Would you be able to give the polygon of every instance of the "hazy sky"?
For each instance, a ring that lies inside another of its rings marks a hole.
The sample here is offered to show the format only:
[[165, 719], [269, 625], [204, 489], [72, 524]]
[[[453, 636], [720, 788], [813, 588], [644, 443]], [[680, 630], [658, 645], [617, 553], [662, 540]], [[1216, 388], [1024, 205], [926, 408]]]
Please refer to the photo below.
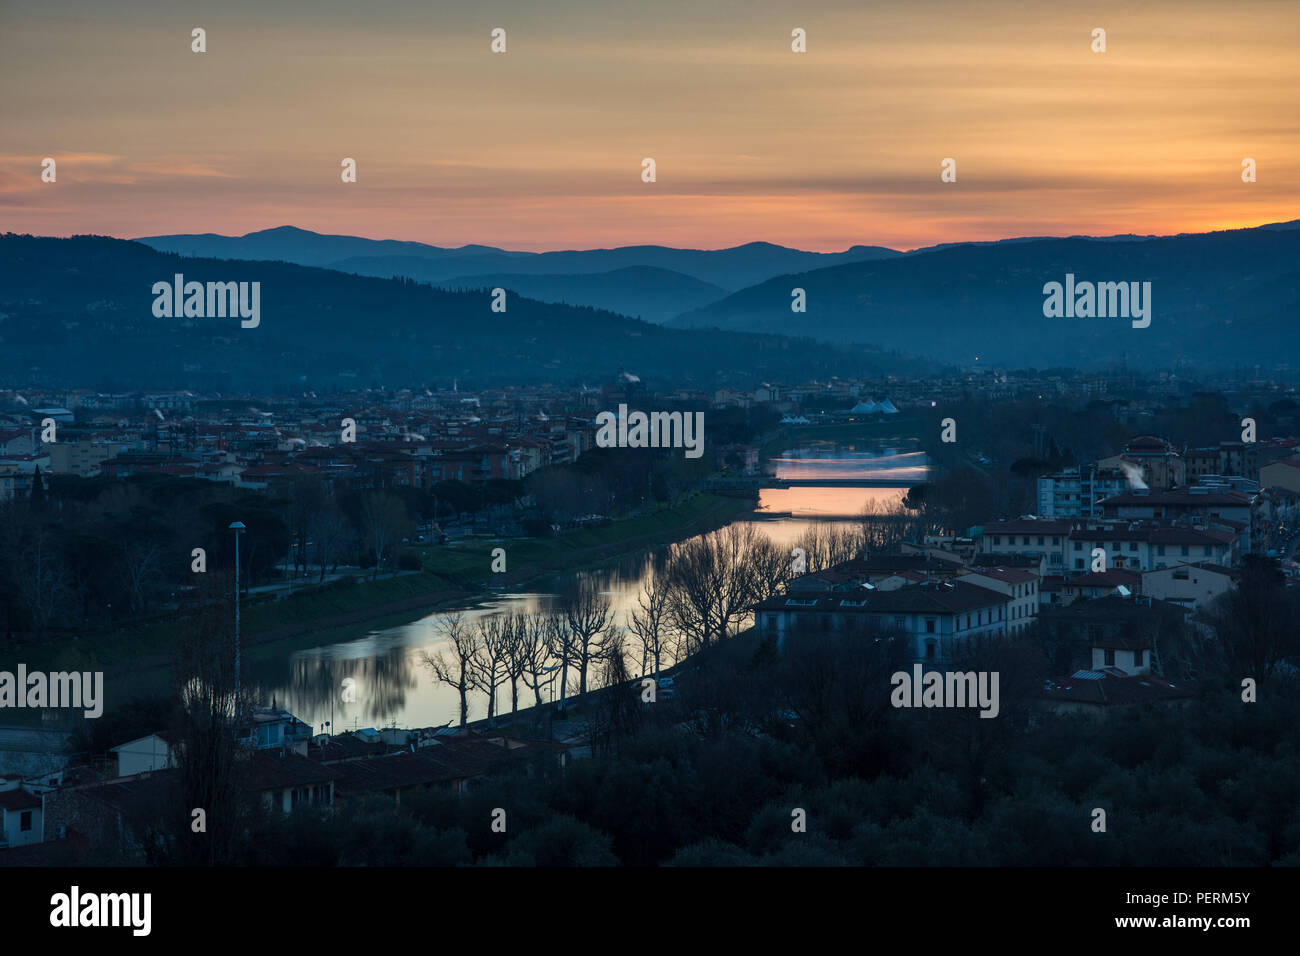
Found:
[[[872, 243], [907, 248], [936, 242], [1013, 236], [1197, 231], [1300, 218], [1300, 2], [1058, 2], [667, 0], [635, 3], [610, 0], [219, 0], [0, 0], [0, 230], [59, 235], [94, 232], [125, 237], [190, 231], [237, 234], [278, 225], [448, 245], [479, 243], [532, 250], [654, 243], [713, 248], [761, 239], [820, 251]], [[340, 181], [342, 158], [358, 160], [358, 183]], [[493, 27], [507, 30], [508, 53], [489, 51]], [[56, 158], [58, 182], [42, 184], [40, 161]], [[207, 30], [207, 53], [190, 52], [193, 27]], [[957, 183], [940, 182], [940, 160], [957, 161]], [[806, 29], [808, 53], [790, 52], [793, 28]], [[1258, 161], [1258, 182], [1241, 182], [1242, 158]], [[657, 162], [657, 183], [641, 182], [642, 158]], [[1107, 30], [1107, 52], [1090, 51], [1095, 27]]]

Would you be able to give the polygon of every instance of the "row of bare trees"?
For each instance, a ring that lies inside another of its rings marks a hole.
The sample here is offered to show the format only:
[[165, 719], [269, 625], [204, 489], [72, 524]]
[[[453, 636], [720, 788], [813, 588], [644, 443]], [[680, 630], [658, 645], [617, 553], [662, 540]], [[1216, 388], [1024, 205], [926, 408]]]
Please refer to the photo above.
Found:
[[498, 708], [498, 693], [509, 692], [511, 713], [518, 711], [520, 685], [533, 693], [533, 704], [541, 706], [543, 691], [558, 680], [561, 706], [568, 696], [570, 672], [577, 672], [579, 698], [585, 697], [594, 666], [612, 653], [623, 654], [622, 635], [614, 625], [614, 610], [609, 596], [600, 592], [592, 579], [579, 579], [553, 611], [540, 614], [511, 613], [482, 615], [470, 620], [458, 612], [443, 619], [442, 634], [447, 646], [434, 654], [425, 653], [422, 661], [430, 668], [436, 681], [447, 685], [459, 694], [459, 725], [464, 726], [468, 719], [468, 695], [476, 690], [486, 695], [489, 722], [504, 708]]
[[928, 503], [923, 498], [910, 507], [904, 501], [892, 502], [868, 501], [854, 523], [818, 523], [811, 526], [796, 540], [795, 547], [803, 551], [807, 572], [817, 572], [865, 554], [889, 551], [904, 543], [923, 541], [926, 535], [947, 533], [948, 521], [940, 508]]
[[597, 680], [608, 684], [611, 675], [630, 674], [628, 656], [639, 657], [639, 676], [657, 675], [684, 658], [736, 634], [746, 626], [755, 604], [777, 593], [787, 584], [792, 572], [791, 558], [750, 524], [735, 524], [671, 546], [662, 562], [651, 570], [624, 625], [618, 625], [612, 600], [591, 577], [580, 577], [551, 611], [537, 614], [485, 614], [470, 620], [460, 613], [447, 616], [442, 626], [446, 647], [423, 658], [436, 680], [458, 692], [460, 725], [468, 721], [468, 697], [472, 691], [486, 694], [489, 720], [499, 714], [498, 693], [509, 690], [512, 714], [518, 709], [519, 684], [532, 690], [535, 704], [541, 705], [543, 689], [555, 685], [562, 710], [572, 688], [582, 701]]
[[737, 523], [670, 547], [662, 582], [668, 620], [681, 637], [684, 653], [690, 654], [723, 640], [740, 630], [748, 619], [754, 605], [777, 593], [787, 584], [792, 573], [792, 558], [749, 523]]

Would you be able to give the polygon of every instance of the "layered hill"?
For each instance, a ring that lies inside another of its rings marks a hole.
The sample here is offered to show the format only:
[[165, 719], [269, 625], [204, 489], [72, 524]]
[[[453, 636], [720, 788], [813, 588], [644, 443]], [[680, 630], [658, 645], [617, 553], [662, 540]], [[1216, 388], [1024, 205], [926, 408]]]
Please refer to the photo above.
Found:
[[[980, 361], [1036, 366], [1069, 365], [1083, 368], [1120, 359], [1147, 366], [1257, 364], [1269, 368], [1294, 359], [1300, 346], [1300, 231], [1293, 222], [1250, 229], [1161, 237], [1032, 239], [939, 247], [878, 261], [854, 263], [775, 277], [672, 320], [672, 326], [783, 333], [792, 329], [827, 342], [865, 341], [964, 364]], [[1125, 318], [1046, 316], [1044, 287], [1049, 282], [1067, 283], [1067, 273], [1077, 282], [1150, 282], [1151, 325], [1137, 329]], [[805, 291], [807, 313], [792, 314], [791, 303], [795, 287]]]
[[[101, 237], [45, 238], [9, 234], [0, 238], [0, 374], [6, 381], [117, 388], [265, 389], [370, 384], [554, 382], [558, 384], [598, 383], [609, 379], [622, 366], [655, 383], [712, 385], [927, 368], [927, 364], [860, 346], [828, 349], [792, 337], [671, 329], [602, 310], [541, 302], [511, 293], [505, 312], [493, 312], [489, 293], [438, 289], [406, 279], [380, 279], [282, 262], [182, 257], [135, 242]], [[260, 322], [256, 328], [242, 328], [238, 316], [156, 317], [154, 283], [171, 283], [178, 272], [189, 282], [259, 282]]]
[[726, 294], [784, 273], [897, 256], [897, 251], [877, 246], [856, 246], [839, 253], [814, 253], [759, 241], [721, 250], [679, 249], [654, 245], [538, 253], [514, 251], [479, 245], [448, 248], [421, 243], [320, 234], [288, 225], [235, 237], [206, 234], [155, 236], [137, 240], [153, 248], [183, 255], [230, 259], [276, 260], [386, 278], [400, 276], [449, 287], [501, 286], [546, 301], [606, 308], [655, 321], [716, 301]]

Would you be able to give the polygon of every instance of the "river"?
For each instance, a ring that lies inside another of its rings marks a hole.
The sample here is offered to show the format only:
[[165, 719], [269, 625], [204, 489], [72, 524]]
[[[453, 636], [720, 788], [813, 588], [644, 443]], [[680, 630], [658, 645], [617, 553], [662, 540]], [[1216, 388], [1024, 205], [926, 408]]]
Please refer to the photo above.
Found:
[[[444, 725], [458, 718], [458, 695], [454, 689], [435, 682], [423, 658], [444, 648], [443, 623], [449, 612], [435, 612], [409, 624], [376, 630], [362, 638], [294, 652], [286, 657], [259, 661], [249, 667], [249, 677], [268, 702], [284, 707], [322, 733], [328, 723], [334, 732], [374, 726], [423, 727]], [[763, 488], [751, 521], [759, 531], [781, 546], [791, 546], [813, 522], [850, 521], [871, 502], [886, 504], [899, 500], [909, 486], [925, 480], [929, 469], [924, 455], [911, 439], [899, 438], [863, 443], [814, 443], [792, 448], [771, 459], [767, 472], [778, 478], [810, 483], [787, 488]], [[612, 599], [617, 625], [624, 625], [656, 557], [642, 554], [595, 573], [600, 589]], [[564, 581], [556, 580], [553, 590], [494, 595], [462, 613], [466, 619], [512, 611], [536, 612], [550, 610]], [[470, 694], [470, 719], [486, 717], [487, 695], [480, 692]], [[497, 711], [510, 710], [509, 688], [498, 689]], [[355, 701], [343, 701], [343, 679], [351, 677]], [[520, 707], [533, 704], [532, 692], [520, 686]], [[870, 480], [872, 487], [843, 485], [851, 480]], [[570, 693], [576, 679], [570, 674]]]

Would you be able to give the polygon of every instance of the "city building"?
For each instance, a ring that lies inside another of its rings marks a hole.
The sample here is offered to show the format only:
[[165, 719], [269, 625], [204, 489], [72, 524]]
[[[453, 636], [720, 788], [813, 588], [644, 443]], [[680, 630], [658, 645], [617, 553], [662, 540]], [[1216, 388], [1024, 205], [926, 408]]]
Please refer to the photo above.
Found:
[[1103, 512], [1099, 504], [1102, 499], [1121, 494], [1130, 488], [1130, 481], [1120, 469], [1099, 469], [1095, 466], [1086, 466], [1039, 477], [1037, 483], [1038, 515], [1043, 518], [1070, 518], [1099, 516]]

